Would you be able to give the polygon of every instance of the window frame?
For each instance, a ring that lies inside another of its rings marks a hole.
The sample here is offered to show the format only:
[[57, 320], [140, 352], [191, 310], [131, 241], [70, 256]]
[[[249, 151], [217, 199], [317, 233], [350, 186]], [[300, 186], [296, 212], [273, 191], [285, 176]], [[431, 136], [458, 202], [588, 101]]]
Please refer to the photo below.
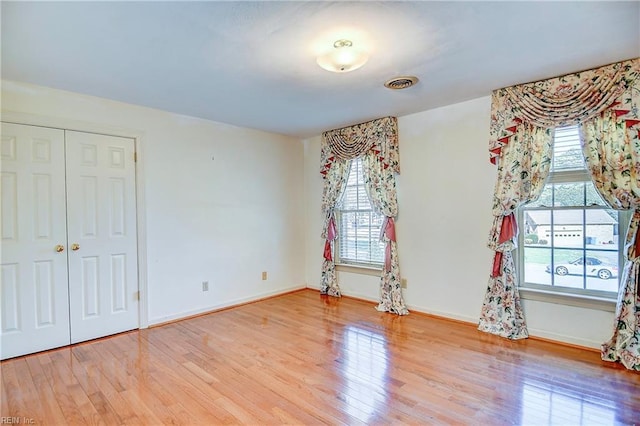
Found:
[[[601, 310], [615, 312], [615, 306], [618, 292], [580, 288], [574, 288], [535, 283], [529, 283], [525, 281], [525, 258], [524, 253], [526, 232], [524, 232], [525, 212], [538, 210], [549, 211], [552, 216], [554, 211], [571, 210], [592, 210], [611, 209], [608, 205], [595, 204], [580, 206], [536, 206], [530, 207], [526, 205], [519, 207], [516, 211], [516, 217], [519, 229], [517, 241], [517, 248], [514, 255], [518, 276], [518, 284], [522, 298], [526, 299]], [[545, 185], [579, 183], [592, 183], [592, 178], [586, 167], [582, 169], [551, 171]], [[631, 212], [618, 210], [617, 238], [618, 242], [618, 273], [617, 280], [619, 288], [624, 266], [625, 258], [624, 248], [626, 237], [626, 233], [631, 217]], [[588, 252], [597, 252], [599, 249], [587, 248], [585, 242], [586, 232], [583, 236], [583, 246], [575, 249], [583, 251], [583, 257], [589, 257]], [[549, 249], [553, 254], [554, 246], [549, 245]], [[553, 281], [554, 276], [551, 271]]]
[[[365, 188], [365, 193], [367, 193], [367, 200], [369, 205], [369, 209], [345, 209], [341, 208], [342, 198], [346, 195], [347, 187], [353, 168], [354, 162], [358, 161], [362, 162], [362, 158], [356, 158], [349, 161], [349, 172], [343, 193], [334, 210], [334, 215], [336, 223], [336, 227], [338, 235], [334, 243], [334, 253], [335, 264], [338, 270], [369, 275], [379, 275], [384, 265], [384, 258], [381, 259], [381, 262], [365, 262], [348, 259], [343, 259], [340, 255], [340, 243], [342, 239], [341, 228], [342, 215], [346, 213], [368, 213], [372, 215], [377, 215], [384, 218], [382, 214], [376, 212]], [[372, 228], [369, 224], [369, 244], [379, 240], [379, 234], [372, 233]], [[355, 186], [365, 186], [364, 179], [361, 184]]]

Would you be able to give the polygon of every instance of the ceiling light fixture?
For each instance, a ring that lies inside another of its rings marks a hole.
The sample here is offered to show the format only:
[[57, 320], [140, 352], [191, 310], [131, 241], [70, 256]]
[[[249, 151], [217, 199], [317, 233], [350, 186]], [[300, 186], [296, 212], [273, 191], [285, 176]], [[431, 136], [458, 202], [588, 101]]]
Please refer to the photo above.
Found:
[[335, 48], [326, 54], [318, 57], [317, 62], [319, 66], [326, 70], [333, 72], [341, 73], [353, 71], [361, 67], [367, 62], [368, 58], [366, 52], [353, 46], [353, 41], [345, 39], [336, 40], [333, 46]]

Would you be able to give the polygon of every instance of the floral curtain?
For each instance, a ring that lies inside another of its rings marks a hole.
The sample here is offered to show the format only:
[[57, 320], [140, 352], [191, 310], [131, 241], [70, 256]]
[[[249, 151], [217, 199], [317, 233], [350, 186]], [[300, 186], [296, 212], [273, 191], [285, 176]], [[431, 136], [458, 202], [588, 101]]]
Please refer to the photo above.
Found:
[[385, 260], [382, 272], [380, 287], [380, 304], [376, 307], [379, 311], [405, 315], [409, 313], [402, 296], [401, 284], [394, 219], [398, 213], [398, 207], [397, 203], [395, 173], [392, 168], [386, 167], [380, 156], [374, 151], [368, 151], [363, 157], [364, 176], [365, 188], [375, 210], [386, 216], [382, 227], [381, 238], [385, 243]]
[[616, 210], [634, 210], [626, 237], [625, 254], [625, 265], [621, 278], [617, 304], [613, 334], [610, 340], [602, 345], [601, 355], [604, 361], [620, 361], [627, 369], [640, 370], [640, 294], [639, 290], [640, 264], [640, 236], [637, 231], [640, 226], [640, 67], [626, 74], [627, 79], [622, 86], [626, 88], [607, 110], [582, 124], [583, 148], [586, 161], [596, 187], [605, 200]]
[[[401, 315], [408, 314], [401, 292], [401, 282], [395, 232], [395, 219], [398, 212], [395, 176], [400, 172], [397, 121], [396, 117], [387, 117], [323, 133], [321, 156], [321, 173], [325, 180], [325, 193], [338, 194], [338, 190], [330, 187], [337, 181], [331, 178], [335, 165], [363, 156], [365, 185], [374, 208], [386, 216], [381, 238], [386, 243], [385, 262], [381, 276], [380, 291], [380, 303], [376, 309]], [[339, 296], [339, 288], [335, 278], [335, 266], [332, 261], [327, 260], [327, 251], [333, 248], [328, 242], [337, 237], [335, 230], [335, 222], [333, 222], [333, 232], [330, 232], [333, 215], [333, 207], [339, 198], [334, 198], [330, 212], [323, 200], [323, 211], [326, 215], [323, 238], [326, 238], [323, 268], [323, 284], [327, 274], [327, 282], [334, 281], [333, 294], [327, 290], [328, 294]], [[346, 181], [348, 170], [343, 176]]]
[[495, 252], [492, 269], [479, 323], [480, 330], [514, 339], [527, 337], [527, 331], [519, 300], [516, 275], [512, 256], [517, 234], [517, 224], [513, 213], [517, 207], [537, 198], [544, 184], [550, 166], [551, 131], [554, 127], [587, 122], [616, 107], [617, 100], [630, 90], [640, 68], [640, 59], [632, 59], [591, 70], [546, 80], [500, 89], [493, 92], [490, 130], [489, 153], [491, 162], [498, 165], [498, 180], [496, 184], [493, 205], [494, 221], [487, 246]]
[[501, 156], [502, 148], [509, 143], [517, 128], [525, 123], [548, 129], [558, 126], [570, 125], [585, 121], [596, 116], [608, 108], [626, 91], [638, 70], [640, 59], [636, 58], [594, 69], [550, 79], [496, 90], [492, 95], [492, 104], [489, 147], [490, 160], [494, 165]]
[[516, 244], [518, 230], [514, 212], [520, 206], [538, 198], [544, 187], [551, 163], [551, 148], [552, 140], [550, 131], [530, 124], [525, 124], [518, 127], [512, 137], [512, 142], [504, 147], [498, 167], [498, 176], [495, 187], [493, 202], [494, 221], [489, 236], [488, 247], [494, 251], [494, 260], [482, 309], [479, 324], [479, 330], [502, 336], [511, 339], [519, 339], [529, 337], [519, 297], [517, 277], [512, 254]]
[[331, 166], [323, 168], [322, 175], [324, 179], [324, 184], [322, 200], [322, 211], [324, 218], [322, 237], [325, 241], [321, 278], [321, 294], [326, 294], [336, 297], [341, 297], [340, 290], [337, 280], [333, 255], [333, 250], [334, 242], [337, 237], [337, 231], [334, 216], [334, 210], [344, 191], [348, 177], [350, 168], [350, 162], [346, 160], [331, 156], [327, 160]]

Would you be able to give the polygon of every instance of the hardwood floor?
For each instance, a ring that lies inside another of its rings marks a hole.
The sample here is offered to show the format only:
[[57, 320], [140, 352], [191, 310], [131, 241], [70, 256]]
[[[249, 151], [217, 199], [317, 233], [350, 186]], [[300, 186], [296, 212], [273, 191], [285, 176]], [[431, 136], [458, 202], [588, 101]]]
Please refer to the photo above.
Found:
[[376, 312], [372, 303], [345, 298], [326, 298], [311, 290], [302, 291], [151, 329], [131, 332], [95, 341], [2, 362], [1, 423], [40, 424], [467, 424], [479, 425], [526, 424], [637, 424], [640, 420], [640, 375], [600, 360], [598, 353], [532, 340], [513, 342], [476, 331], [474, 327], [414, 313], [404, 317]]

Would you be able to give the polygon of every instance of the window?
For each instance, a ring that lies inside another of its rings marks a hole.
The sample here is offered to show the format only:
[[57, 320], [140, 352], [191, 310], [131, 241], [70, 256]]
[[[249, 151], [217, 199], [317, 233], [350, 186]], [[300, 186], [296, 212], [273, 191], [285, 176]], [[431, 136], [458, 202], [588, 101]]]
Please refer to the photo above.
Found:
[[375, 212], [373, 209], [365, 188], [362, 160], [358, 158], [351, 161], [350, 171], [344, 193], [336, 208], [336, 222], [338, 230], [338, 237], [336, 263], [352, 265], [381, 267], [384, 262], [384, 243], [380, 241], [380, 234], [384, 216]]
[[624, 259], [620, 249], [623, 245], [624, 230], [629, 219], [627, 214], [618, 212], [608, 207], [595, 188], [583, 159], [578, 126], [570, 126], [556, 129], [554, 137], [552, 163], [549, 178], [539, 199], [519, 209], [518, 216], [520, 232], [518, 258], [522, 283], [521, 287], [584, 295], [610, 297], [617, 294], [619, 277]]

